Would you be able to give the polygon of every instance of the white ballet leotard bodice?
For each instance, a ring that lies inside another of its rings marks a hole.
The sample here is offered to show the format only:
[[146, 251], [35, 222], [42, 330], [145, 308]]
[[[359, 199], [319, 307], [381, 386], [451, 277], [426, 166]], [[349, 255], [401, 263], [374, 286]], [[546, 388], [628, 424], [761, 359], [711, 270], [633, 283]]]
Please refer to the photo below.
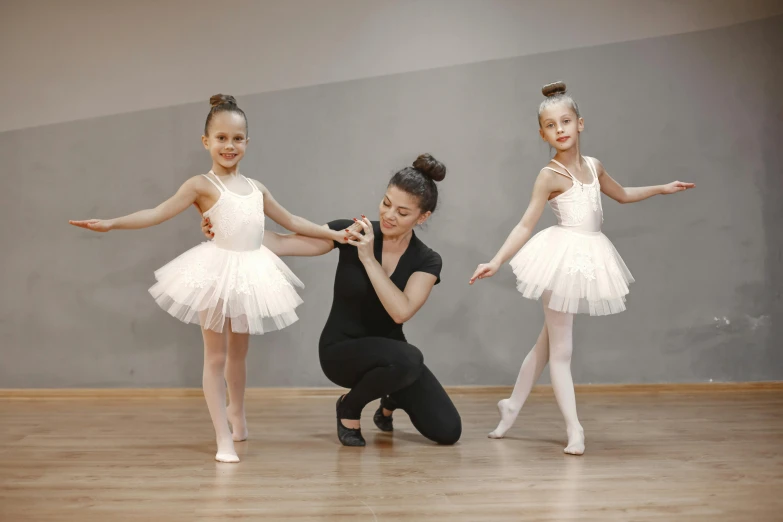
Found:
[[242, 176], [251, 189], [247, 195], [231, 192], [211, 170], [205, 177], [221, 192], [214, 205], [203, 213], [211, 222], [214, 239], [202, 242], [155, 271], [156, 283], [148, 290], [162, 309], [183, 322], [199, 324], [202, 328], [222, 333], [228, 326], [235, 333], [259, 334], [284, 328], [298, 320], [295, 310], [302, 302], [294, 287], [304, 286], [292, 271], [273, 252], [263, 245], [265, 226], [264, 195], [254, 182]]
[[202, 214], [211, 221], [215, 245], [222, 249], [236, 251], [258, 250], [263, 245], [265, 219], [263, 194], [253, 182], [242, 176], [247, 181], [251, 188], [251, 192], [245, 196], [229, 191], [217, 175], [214, 179], [209, 175], [204, 175], [220, 192], [220, 196], [217, 202], [208, 210]]
[[577, 180], [564, 165], [553, 159], [552, 161], [562, 168], [566, 173], [561, 172], [550, 167], [544, 167], [562, 175], [567, 175], [572, 181], [572, 187], [548, 202], [557, 219], [559, 226], [579, 231], [593, 233], [600, 232], [603, 221], [600, 186], [595, 168], [592, 161], [583, 157], [592, 174], [593, 180], [591, 184], [584, 184]]

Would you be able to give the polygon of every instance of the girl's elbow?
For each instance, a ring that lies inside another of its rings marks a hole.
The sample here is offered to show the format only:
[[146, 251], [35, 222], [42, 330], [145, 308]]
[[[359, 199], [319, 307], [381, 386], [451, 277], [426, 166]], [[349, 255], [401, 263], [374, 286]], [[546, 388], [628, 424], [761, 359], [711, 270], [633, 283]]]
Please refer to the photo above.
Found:
[[527, 216], [517, 224], [517, 232], [521, 234], [529, 234], [536, 226], [538, 219]]
[[616, 202], [620, 204], [626, 204], [630, 202], [628, 194], [624, 192], [619, 192], [621, 193], [611, 193], [613, 194], [607, 193], [606, 195], [610, 198]]
[[168, 220], [174, 216], [168, 216], [164, 209], [159, 208], [150, 209], [148, 216], [148, 220], [149, 224], [146, 226], [156, 226]]

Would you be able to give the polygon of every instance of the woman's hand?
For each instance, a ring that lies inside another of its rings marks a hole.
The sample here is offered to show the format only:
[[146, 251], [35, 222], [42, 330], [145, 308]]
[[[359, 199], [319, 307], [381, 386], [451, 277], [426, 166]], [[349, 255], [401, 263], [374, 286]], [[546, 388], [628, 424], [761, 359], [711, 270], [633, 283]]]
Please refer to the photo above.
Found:
[[471, 278], [469, 282], [471, 286], [476, 280], [490, 277], [494, 275], [498, 271], [499, 267], [496, 262], [491, 262], [479, 265]]
[[79, 227], [84, 228], [98, 232], [107, 232], [113, 228], [112, 224], [112, 220], [88, 219], [90, 220], [70, 220], [69, 224]]
[[374, 252], [374, 234], [372, 224], [363, 214], [361, 220], [354, 218], [355, 225], [359, 225], [364, 233], [363, 235], [355, 229], [354, 225], [348, 228], [345, 233], [347, 238], [347, 243], [357, 247], [359, 259], [364, 263], [375, 259]]
[[690, 189], [695, 187], [695, 183], [675, 181], [662, 186], [662, 194], [672, 194]]
[[202, 231], [207, 238], [210, 239], [214, 238], [214, 234], [211, 229], [212, 225], [208, 217], [202, 216], [201, 227]]
[[347, 244], [349, 240], [349, 233], [353, 232], [357, 235], [361, 234], [363, 228], [360, 222], [357, 221], [345, 230], [334, 231], [334, 235], [333, 240], [341, 244]]

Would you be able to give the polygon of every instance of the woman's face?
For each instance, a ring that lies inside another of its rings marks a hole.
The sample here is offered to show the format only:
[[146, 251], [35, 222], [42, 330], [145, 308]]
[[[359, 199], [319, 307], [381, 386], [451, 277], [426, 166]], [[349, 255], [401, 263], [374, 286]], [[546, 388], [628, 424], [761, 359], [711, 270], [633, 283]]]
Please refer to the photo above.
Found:
[[381, 230], [385, 236], [400, 236], [409, 232], [417, 225], [423, 224], [430, 216], [431, 212], [422, 212], [419, 206], [419, 198], [390, 184], [379, 206], [379, 218]]

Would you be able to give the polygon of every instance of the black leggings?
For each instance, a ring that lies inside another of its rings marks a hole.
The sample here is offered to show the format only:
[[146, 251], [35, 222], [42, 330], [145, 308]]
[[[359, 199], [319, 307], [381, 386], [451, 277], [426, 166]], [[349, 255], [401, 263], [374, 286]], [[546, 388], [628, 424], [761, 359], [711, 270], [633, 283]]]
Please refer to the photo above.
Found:
[[414, 346], [405, 342], [381, 337], [368, 337], [345, 341], [321, 347], [319, 351], [321, 366], [326, 376], [334, 383], [350, 390], [345, 396], [340, 406], [340, 417], [344, 419], [360, 419], [363, 408], [372, 401], [381, 398], [383, 406], [391, 410], [398, 408], [406, 412], [415, 428], [425, 437], [440, 444], [455, 444], [460, 437], [462, 428], [459, 414], [446, 392], [436, 378], [424, 364], [421, 352]]

